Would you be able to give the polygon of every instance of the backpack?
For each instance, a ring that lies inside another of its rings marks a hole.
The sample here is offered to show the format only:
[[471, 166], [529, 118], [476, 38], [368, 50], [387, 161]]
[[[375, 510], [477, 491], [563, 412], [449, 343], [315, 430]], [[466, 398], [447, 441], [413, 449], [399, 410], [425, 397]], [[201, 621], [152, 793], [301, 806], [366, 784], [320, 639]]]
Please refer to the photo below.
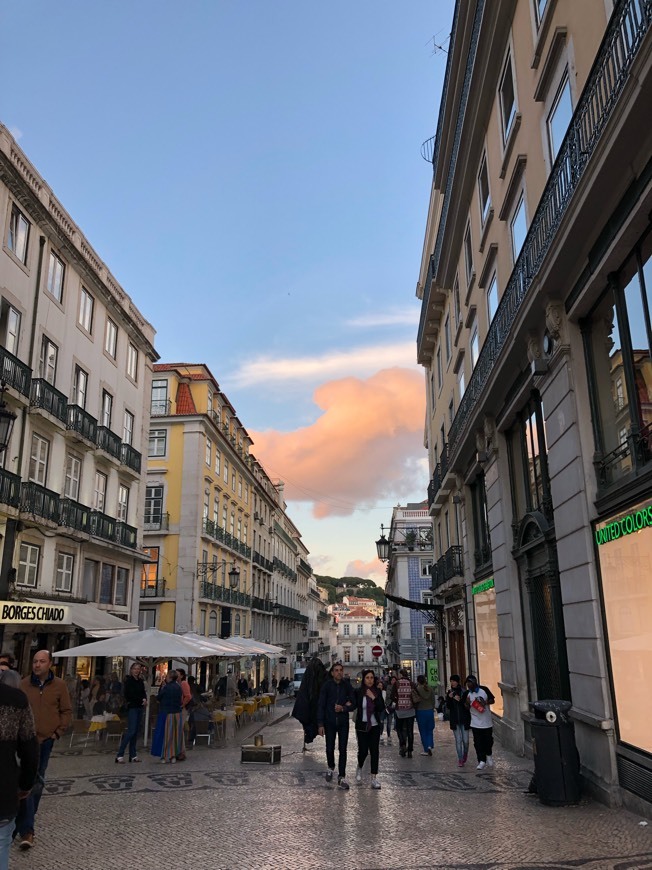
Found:
[[487, 705], [489, 706], [495, 704], [495, 697], [489, 688], [483, 685], [479, 685], [479, 688], [483, 690], [486, 694], [487, 698]]

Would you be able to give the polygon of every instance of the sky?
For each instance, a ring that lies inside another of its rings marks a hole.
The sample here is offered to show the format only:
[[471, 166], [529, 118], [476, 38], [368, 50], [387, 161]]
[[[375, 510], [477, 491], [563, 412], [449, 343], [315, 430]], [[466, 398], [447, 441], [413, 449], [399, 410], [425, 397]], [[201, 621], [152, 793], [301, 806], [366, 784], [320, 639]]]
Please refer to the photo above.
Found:
[[435, 133], [454, 0], [336, 0], [327, 4], [294, 0], [209, 0], [96, 3], [35, 1], [3, 7], [0, 23], [5, 33], [29, 34], [29, 52], [23, 38], [5, 39], [0, 63], [5, 79], [0, 117], [110, 270], [157, 332], [156, 347], [162, 362], [206, 362], [254, 441], [253, 451], [273, 480], [283, 479], [289, 515], [300, 531], [316, 574], [368, 576], [382, 585], [386, 568], [377, 560], [374, 543], [396, 504], [424, 501], [429, 478], [424, 442], [424, 371], [416, 364], [416, 337], [420, 305], [415, 295], [433, 170], [420, 156], [420, 144]]

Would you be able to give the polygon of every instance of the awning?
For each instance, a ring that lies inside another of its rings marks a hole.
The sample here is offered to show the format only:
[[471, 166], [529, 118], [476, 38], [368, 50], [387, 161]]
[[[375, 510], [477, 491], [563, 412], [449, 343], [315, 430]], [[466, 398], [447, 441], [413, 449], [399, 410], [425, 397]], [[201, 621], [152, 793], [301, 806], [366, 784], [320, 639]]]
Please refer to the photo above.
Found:
[[400, 606], [419, 611], [424, 611], [428, 612], [434, 609], [432, 603], [420, 602], [415, 601], [390, 594], [385, 593], [385, 598]]
[[[95, 638], [106, 638], [138, 631], [138, 625], [128, 622], [90, 604], [71, 602], [60, 602], [65, 604], [70, 614], [70, 623], [84, 630], [87, 636]], [[53, 600], [29, 598], [30, 603], [45, 606], [52, 606]]]

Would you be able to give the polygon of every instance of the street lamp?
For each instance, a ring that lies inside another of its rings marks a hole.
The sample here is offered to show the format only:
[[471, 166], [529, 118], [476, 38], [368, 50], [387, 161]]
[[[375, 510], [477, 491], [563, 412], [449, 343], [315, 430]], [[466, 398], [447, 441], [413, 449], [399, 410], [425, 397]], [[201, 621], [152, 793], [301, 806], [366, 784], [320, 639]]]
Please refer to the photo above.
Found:
[[237, 589], [239, 585], [240, 575], [240, 571], [233, 562], [231, 570], [228, 572], [229, 584], [231, 589], [233, 590]]
[[391, 546], [391, 542], [386, 538], [384, 526], [381, 523], [381, 537], [375, 542], [377, 551], [378, 559], [382, 562], [386, 562], [390, 560]]
[[382, 618], [379, 616], [378, 615], [375, 619], [375, 623], [378, 628], [381, 626], [382, 622]]
[[308, 633], [308, 629], [307, 626], [304, 625], [302, 629], [302, 633], [303, 637], [306, 637]]

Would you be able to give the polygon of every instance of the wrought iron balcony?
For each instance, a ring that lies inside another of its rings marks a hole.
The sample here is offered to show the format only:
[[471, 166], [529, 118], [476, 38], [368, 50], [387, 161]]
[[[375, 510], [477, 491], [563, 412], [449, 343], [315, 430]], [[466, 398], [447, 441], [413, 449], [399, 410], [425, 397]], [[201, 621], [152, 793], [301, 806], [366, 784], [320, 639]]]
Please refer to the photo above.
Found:
[[137, 547], [137, 529], [127, 524], [127, 523], [119, 521], [115, 523], [115, 537], [114, 539], [117, 544], [134, 549]]
[[224, 587], [211, 582], [207, 580], [201, 580], [200, 589], [200, 597], [209, 599], [215, 601], [219, 601], [226, 604], [247, 607], [251, 607], [251, 597], [246, 593], [241, 592], [238, 590], [233, 590], [229, 587]]
[[217, 526], [217, 523], [205, 516], [202, 520], [202, 533], [210, 537], [215, 537], [215, 530]]
[[30, 403], [31, 407], [42, 409], [56, 418], [65, 425], [68, 419], [67, 412], [67, 397], [46, 380], [42, 378], [32, 380], [31, 384]]
[[90, 533], [90, 508], [69, 498], [60, 498], [59, 525], [85, 533]]
[[13, 388], [26, 397], [30, 396], [32, 370], [24, 363], [5, 348], [0, 345], [0, 382], [2, 382], [7, 386]]
[[[579, 100], [528, 231], [521, 251], [490, 327], [478, 360], [449, 432], [449, 447], [454, 453], [484, 392], [499, 356], [510, 337], [511, 329], [521, 309], [529, 290], [554, 242], [557, 232], [596, 148], [602, 133], [613, 113], [630, 71], [652, 22], [649, 0], [625, 0], [616, 6], [590, 74]], [[434, 255], [438, 263], [443, 243], [443, 227], [447, 217], [443, 213]]]
[[0, 503], [11, 507], [18, 508], [20, 503], [21, 478], [19, 476], [0, 468]]
[[318, 630], [309, 630], [308, 635], [309, 637], [314, 638], [319, 637], [320, 634]]
[[88, 441], [95, 444], [97, 437], [97, 420], [89, 414], [80, 405], [68, 405], [67, 410], [67, 429], [75, 432]]
[[253, 596], [251, 599], [251, 604], [252, 608], [263, 611], [267, 613], [273, 612], [273, 608], [274, 604], [271, 600]]
[[115, 541], [116, 520], [100, 511], [92, 510], [90, 514], [89, 530], [92, 535], [110, 541]]
[[428, 493], [428, 506], [431, 508], [436, 496], [440, 489], [442, 481], [441, 464], [437, 463], [433, 472], [433, 476], [428, 486], [427, 495]]
[[165, 513], [145, 515], [143, 526], [143, 531], [167, 531], [169, 528], [169, 513]]
[[140, 591], [140, 598], [165, 598], [165, 579], [158, 579], [153, 582], [141, 582]]
[[150, 413], [151, 417], [168, 416], [171, 414], [171, 399], [162, 399], [160, 400], [152, 400], [150, 408]]
[[329, 615], [327, 611], [323, 610], [319, 610], [318, 613], [318, 619], [329, 619]]
[[463, 577], [463, 560], [462, 547], [458, 545], [453, 545], [446, 552], [431, 568], [432, 584], [432, 590], [435, 590], [448, 581], [455, 577]]
[[433, 136], [423, 142], [421, 146], [421, 155], [423, 159], [431, 164], [434, 163], [436, 136]]
[[122, 443], [121, 445], [120, 460], [122, 464], [139, 474], [141, 471], [142, 458], [140, 453], [130, 444]]
[[97, 447], [120, 461], [121, 453], [121, 439], [107, 427], [103, 426], [98, 426], [96, 431]]
[[34, 482], [22, 482], [20, 496], [20, 511], [50, 522], [59, 524], [60, 495]]
[[312, 575], [312, 566], [305, 560], [301, 557], [299, 557], [298, 562], [300, 568], [305, 572]]
[[492, 550], [490, 541], [486, 541], [474, 551], [474, 563], [476, 572], [477, 572], [492, 565]]
[[253, 562], [260, 567], [269, 572], [273, 572], [273, 565], [272, 561], [266, 558], [261, 554], [255, 551], [254, 550], [253, 557]]

